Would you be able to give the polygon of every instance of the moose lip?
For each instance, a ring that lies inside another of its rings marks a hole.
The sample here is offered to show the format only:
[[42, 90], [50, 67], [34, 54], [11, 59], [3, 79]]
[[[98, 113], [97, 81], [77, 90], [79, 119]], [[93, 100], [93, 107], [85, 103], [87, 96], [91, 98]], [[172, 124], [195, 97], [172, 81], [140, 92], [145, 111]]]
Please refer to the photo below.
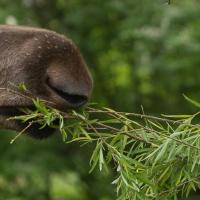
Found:
[[[50, 127], [45, 127], [41, 129], [41, 124], [37, 123], [33, 123], [30, 127], [26, 129], [26, 133], [32, 137], [36, 139], [41, 139], [46, 138], [52, 135], [55, 131], [56, 130]], [[24, 108], [28, 108], [32, 110], [35, 110], [35, 107], [31, 105], [32, 106], [25, 106], [27, 107], [19, 106], [21, 107], [8, 106], [4, 106], [0, 107], [0, 115], [10, 118], [9, 117], [19, 116], [24, 114], [20, 109]], [[15, 121], [17, 128], [15, 128], [19, 131], [24, 129], [29, 125], [29, 121], [25, 122], [17, 121]]]
[[[25, 107], [21, 107], [7, 106], [4, 106], [0, 107], [0, 115], [7, 116], [9, 117], [22, 115], [23, 113], [24, 112], [20, 111], [20, 108], [24, 108]], [[30, 108], [34, 106], [28, 106]]]
[[[33, 123], [26, 131], [27, 134], [32, 137], [36, 139], [42, 139], [47, 138], [52, 135], [55, 131], [56, 130], [50, 127], [47, 127], [47, 126], [41, 129], [41, 125], [38, 123]], [[21, 122], [17, 122], [18, 126], [20, 126], [22, 130], [26, 128], [29, 125], [28, 122], [23, 123]]]

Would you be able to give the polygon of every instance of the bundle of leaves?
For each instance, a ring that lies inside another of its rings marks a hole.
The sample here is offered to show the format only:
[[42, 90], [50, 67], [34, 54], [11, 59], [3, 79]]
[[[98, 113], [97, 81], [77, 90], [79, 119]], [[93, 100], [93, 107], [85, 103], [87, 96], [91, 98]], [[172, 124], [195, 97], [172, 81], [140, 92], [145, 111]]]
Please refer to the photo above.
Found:
[[[37, 123], [41, 124], [41, 129], [47, 126], [49, 126], [59, 130], [65, 143], [78, 142], [82, 145], [88, 145], [92, 144], [94, 148], [89, 162], [91, 166], [90, 173], [97, 167], [100, 171], [112, 168], [114, 176], [112, 184], [116, 186], [117, 199], [120, 200], [163, 200], [178, 199], [189, 196], [190, 193], [200, 187], [200, 126], [197, 121], [199, 113], [191, 115], [164, 116], [160, 117], [150, 116], [143, 113], [142, 114], [118, 112], [108, 108], [97, 108], [97, 106], [89, 106], [78, 112], [74, 111], [62, 112], [46, 105], [42, 100], [37, 99], [33, 100], [36, 110], [23, 109], [25, 115], [13, 117], [24, 122], [29, 122], [29, 126], [33, 123]], [[10, 142], [12, 143], [26, 130], [24, 129]], [[200, 108], [199, 103], [187, 98], [191, 102]]]

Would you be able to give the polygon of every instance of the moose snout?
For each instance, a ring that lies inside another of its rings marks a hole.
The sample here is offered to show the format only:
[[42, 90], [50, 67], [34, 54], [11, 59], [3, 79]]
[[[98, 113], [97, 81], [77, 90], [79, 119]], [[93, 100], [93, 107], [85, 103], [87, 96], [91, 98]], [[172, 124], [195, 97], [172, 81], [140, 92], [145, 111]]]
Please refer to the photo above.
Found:
[[[0, 47], [0, 79], [0, 87], [7, 90], [0, 90], [0, 107], [1, 111], [0, 116], [0, 125], [6, 128], [17, 130], [19, 131], [24, 130], [24, 123], [17, 123], [19, 121], [7, 120], [7, 116], [19, 115], [18, 108], [30, 106], [31, 108], [33, 103], [32, 98], [38, 98], [43, 100], [49, 105], [59, 110], [63, 110], [68, 113], [68, 109], [80, 107], [87, 103], [90, 98], [92, 87], [92, 81], [90, 73], [78, 47], [67, 37], [52, 31], [38, 28], [14, 26], [8, 26], [0, 25], [0, 38], [1, 42]], [[34, 125], [25, 130], [31, 135], [36, 138], [45, 138], [51, 135], [54, 131], [54, 129], [47, 127], [40, 129], [40, 124]], [[18, 89], [15, 87], [22, 83], [26, 85], [27, 91], [10, 92]], [[23, 92], [28, 95], [21, 94]]]

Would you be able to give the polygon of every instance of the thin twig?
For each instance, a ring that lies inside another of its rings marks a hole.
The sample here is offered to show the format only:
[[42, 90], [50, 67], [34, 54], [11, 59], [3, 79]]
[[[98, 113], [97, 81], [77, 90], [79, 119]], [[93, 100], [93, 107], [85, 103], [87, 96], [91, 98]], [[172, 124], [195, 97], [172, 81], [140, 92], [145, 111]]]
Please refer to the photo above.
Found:
[[13, 144], [17, 138], [21, 136], [33, 123], [34, 122], [29, 122], [29, 124], [21, 131], [10, 141], [10, 144]]
[[99, 113], [110, 114], [108, 113], [113, 114], [121, 114], [127, 116], [133, 116], [141, 118], [141, 119], [146, 118], [155, 120], [160, 121], [174, 123], [181, 123], [181, 120], [177, 121], [164, 118], [158, 117], [153, 116], [144, 114], [134, 113], [119, 112], [115, 111], [108, 111], [100, 110], [89, 107], [86, 108], [90, 108], [86, 111], [89, 113]]

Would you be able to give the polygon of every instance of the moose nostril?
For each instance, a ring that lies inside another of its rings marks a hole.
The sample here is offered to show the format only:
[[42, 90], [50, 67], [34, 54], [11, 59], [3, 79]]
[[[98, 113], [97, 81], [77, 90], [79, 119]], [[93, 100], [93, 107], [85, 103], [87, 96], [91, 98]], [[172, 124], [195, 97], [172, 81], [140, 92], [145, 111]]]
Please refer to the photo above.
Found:
[[73, 94], [69, 94], [60, 90], [54, 88], [54, 89], [57, 93], [58, 94], [69, 103], [74, 107], [79, 107], [85, 104], [86, 102], [87, 104], [88, 98], [86, 96], [82, 95]]
[[84, 95], [76, 94], [72, 94], [62, 91], [62, 90], [55, 87], [51, 85], [48, 78], [47, 80], [47, 85], [53, 90], [61, 97], [67, 101], [71, 106], [77, 108], [75, 107], [79, 107], [87, 103], [88, 99], [88, 97]]

